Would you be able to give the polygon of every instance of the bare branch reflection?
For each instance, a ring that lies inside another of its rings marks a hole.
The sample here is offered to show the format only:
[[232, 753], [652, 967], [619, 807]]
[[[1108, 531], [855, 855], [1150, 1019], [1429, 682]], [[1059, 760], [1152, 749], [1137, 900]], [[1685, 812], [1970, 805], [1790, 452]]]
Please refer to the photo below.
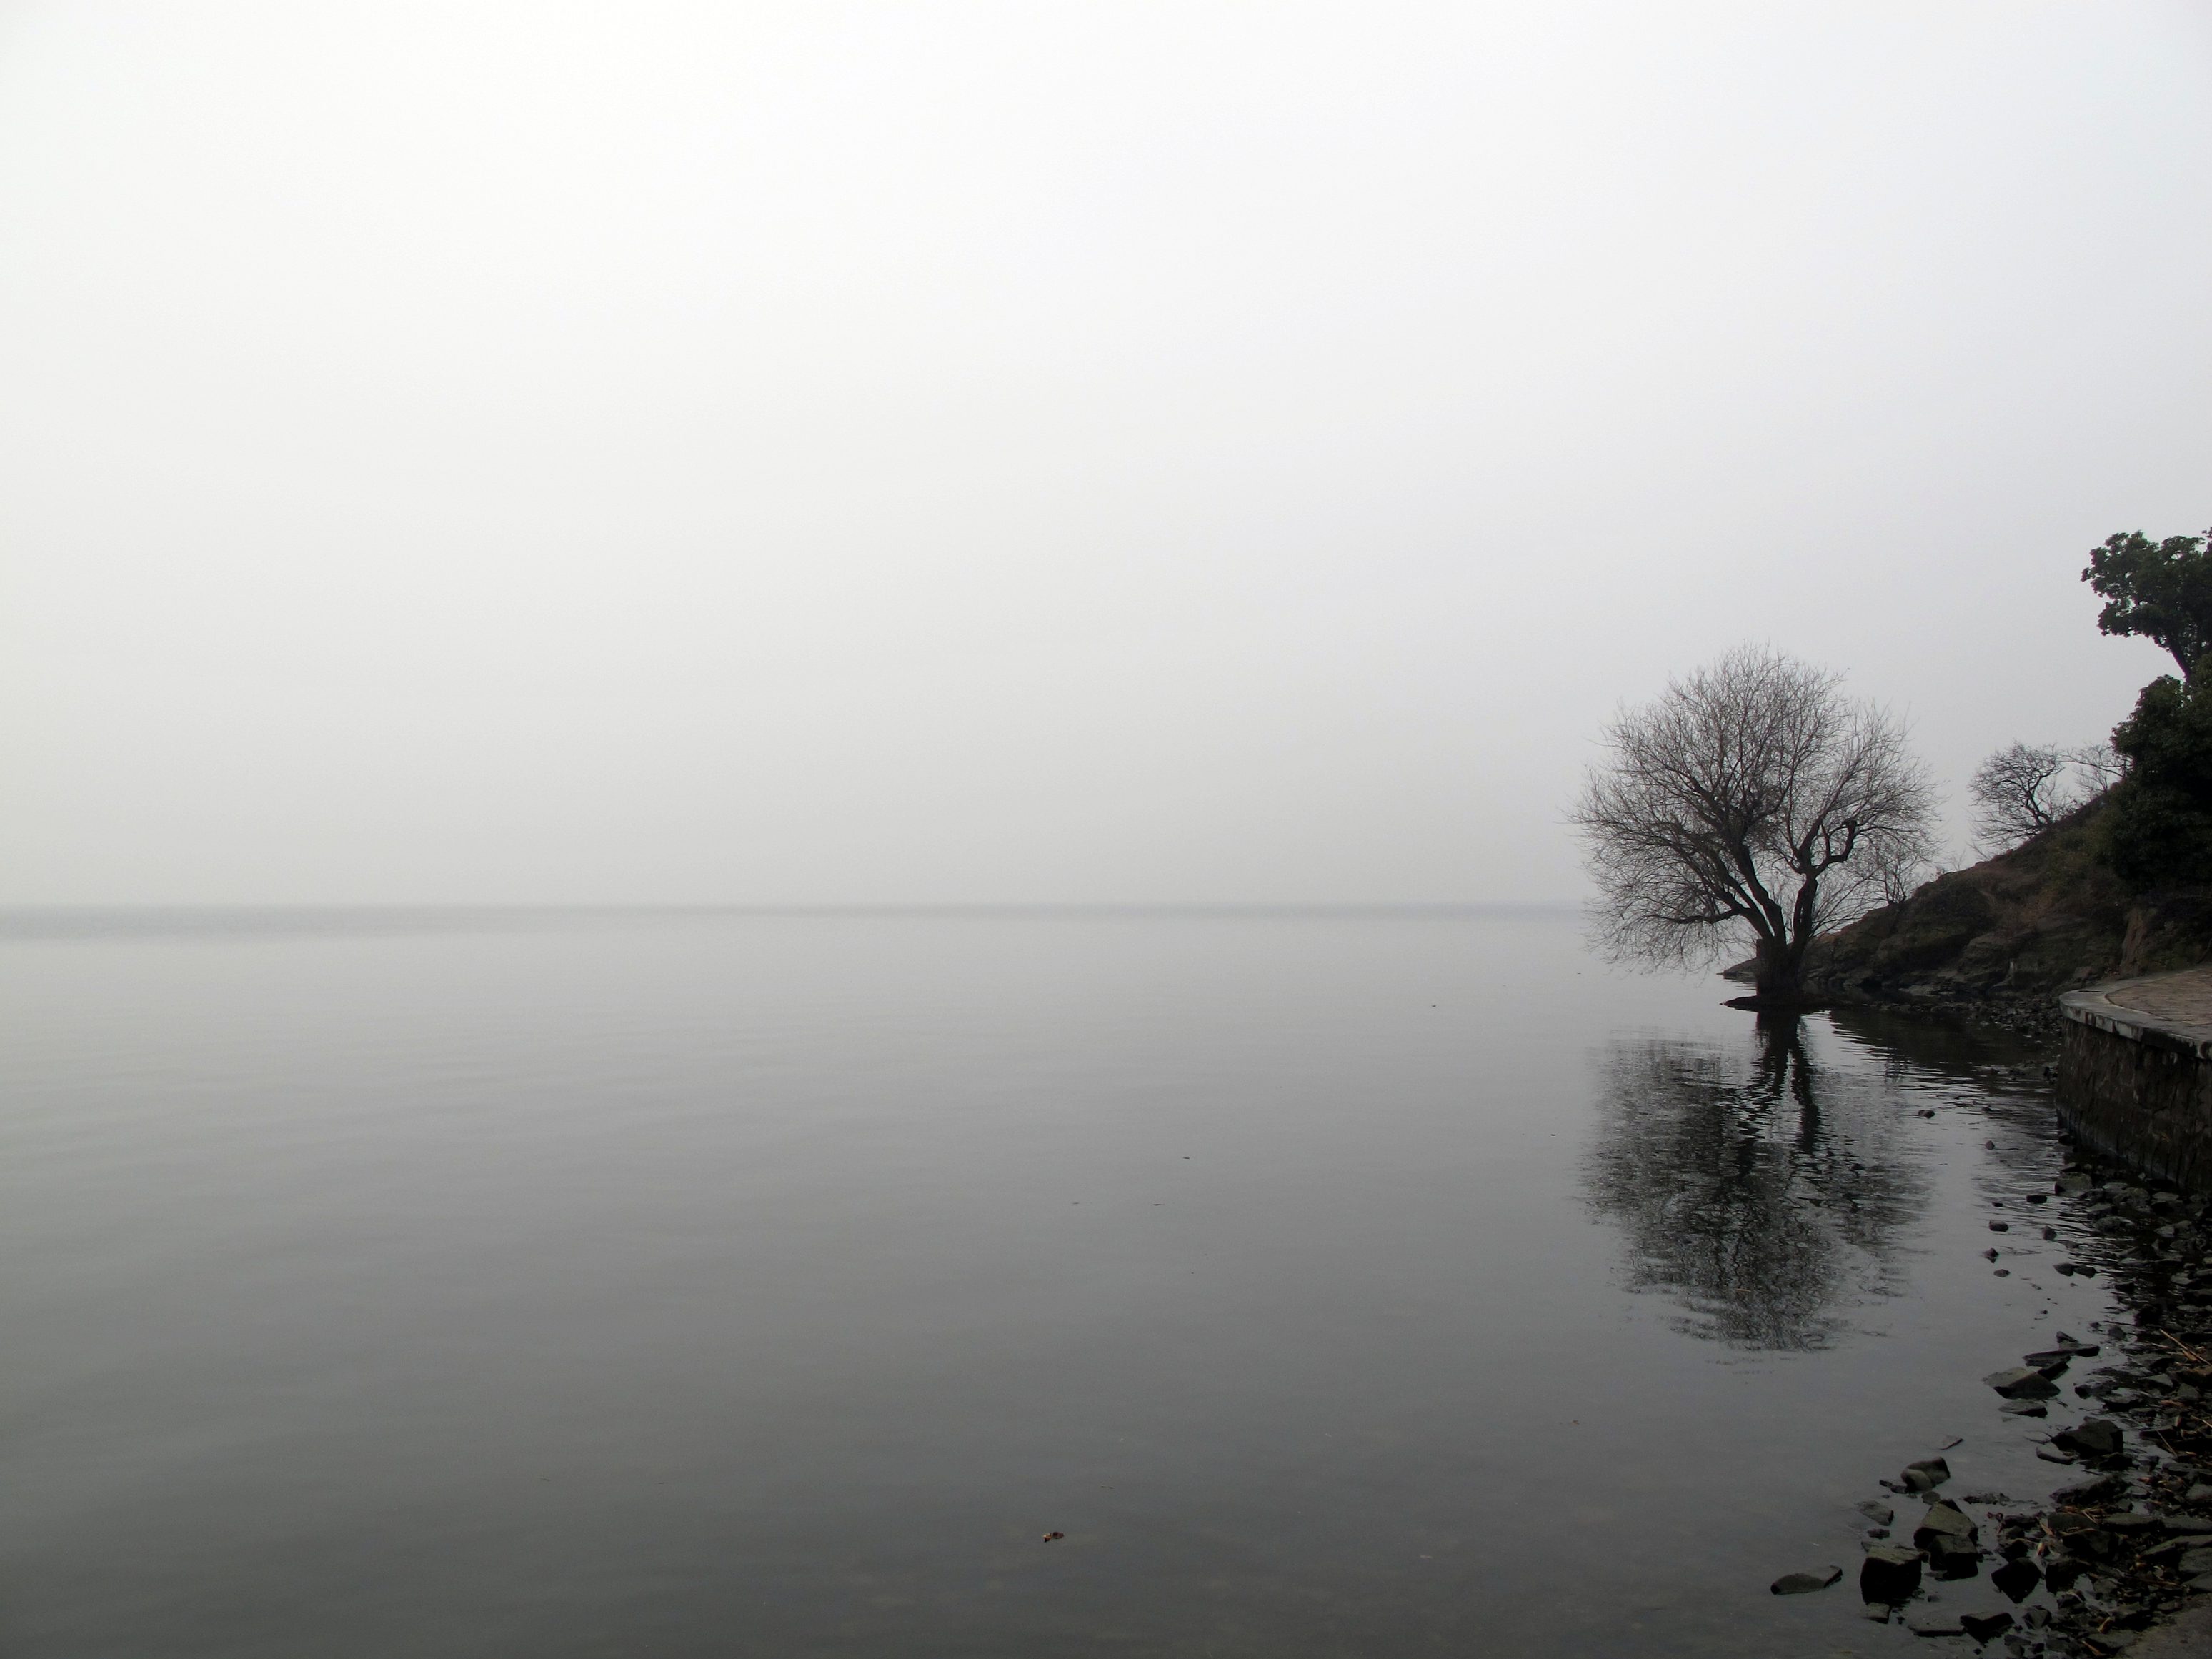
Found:
[[1888, 1293], [1895, 1234], [1922, 1201], [1922, 1180], [1894, 1156], [1893, 1109], [1878, 1079], [1822, 1069], [1809, 1050], [1803, 1021], [1796, 1015], [1763, 1015], [1744, 1048], [1657, 1039], [1620, 1041], [1605, 1058], [1601, 1124], [1586, 1176], [1590, 1202], [1626, 1231], [1632, 1289], [1668, 1295], [1681, 1305], [1680, 1327], [1695, 1334], [1748, 1348], [1794, 1350], [1821, 1347], [1857, 1297]]

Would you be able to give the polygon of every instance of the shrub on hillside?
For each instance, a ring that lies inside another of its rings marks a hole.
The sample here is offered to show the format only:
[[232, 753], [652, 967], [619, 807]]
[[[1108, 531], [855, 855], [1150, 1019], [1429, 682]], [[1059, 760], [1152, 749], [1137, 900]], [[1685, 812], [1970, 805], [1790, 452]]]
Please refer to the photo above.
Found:
[[2163, 676], [2144, 688], [2130, 718], [2114, 729], [2112, 744], [2127, 763], [2127, 776], [2113, 792], [2103, 823], [2107, 856], [2116, 873], [2135, 888], [2212, 881], [2212, 653], [2201, 659], [2189, 683]]

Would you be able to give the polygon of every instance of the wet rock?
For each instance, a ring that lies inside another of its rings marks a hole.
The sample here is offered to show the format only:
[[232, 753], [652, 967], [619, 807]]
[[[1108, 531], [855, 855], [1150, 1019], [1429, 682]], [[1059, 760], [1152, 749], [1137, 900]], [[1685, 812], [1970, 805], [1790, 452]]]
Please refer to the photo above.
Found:
[[1877, 1500], [1863, 1500], [1856, 1505], [1857, 1510], [1877, 1526], [1888, 1527], [1895, 1518], [1893, 1508]]
[[2007, 1398], [2050, 1398], [2058, 1392], [2056, 1385], [2039, 1370], [2032, 1367], [2021, 1367], [1994, 1372], [1982, 1379], [1984, 1384]]
[[1949, 1480], [1951, 1474], [1947, 1461], [1940, 1456], [1914, 1462], [1906, 1466], [1899, 1478], [1908, 1492], [1917, 1493], [1931, 1491]]
[[2042, 1572], [2032, 1560], [2023, 1558], [2008, 1562], [1990, 1575], [1990, 1583], [2016, 1605], [2035, 1589], [2042, 1580]]
[[1891, 1545], [1875, 1545], [1867, 1547], [1859, 1583], [1862, 1596], [1867, 1602], [1893, 1606], [1905, 1602], [1917, 1591], [1922, 1579], [1923, 1559], [1919, 1552]]
[[2212, 1521], [2200, 1517], [2169, 1513], [2161, 1516], [2162, 1523], [2169, 1534], [2212, 1534]]
[[1914, 1534], [1915, 1547], [1925, 1549], [1933, 1547], [1931, 1540], [1972, 1541], [1978, 1535], [1976, 1525], [1956, 1504], [1947, 1499], [1935, 1499], [1929, 1503]]
[[2118, 1540], [2114, 1534], [2100, 1528], [2092, 1528], [2068, 1534], [2064, 1541], [2069, 1552], [2085, 1560], [2101, 1563], [2111, 1560], [2118, 1550]]
[[2033, 1400], [2008, 1400], [2000, 1408], [2002, 1414], [2042, 1419], [2048, 1416], [2048, 1407], [2045, 1402]]
[[2009, 1223], [2002, 1221], [1992, 1220], [1987, 1224], [1989, 1231], [1996, 1232], [2008, 1232], [2009, 1229]]
[[2051, 1365], [2062, 1365], [2072, 1359], [2094, 1358], [2100, 1352], [2100, 1347], [2063, 1345], [2023, 1356], [2023, 1364], [2040, 1370]]
[[2212, 1548], [2195, 1548], [2184, 1553], [2177, 1565], [2177, 1570], [2184, 1577], [2193, 1577], [2201, 1574], [2212, 1573]]
[[1831, 1567], [1823, 1573], [1795, 1572], [1784, 1575], [1771, 1585], [1771, 1593], [1778, 1595], [1804, 1594], [1821, 1590], [1838, 1582], [1844, 1574], [1841, 1567]]
[[2194, 1505], [2204, 1505], [2212, 1504], [2212, 1484], [2198, 1484], [2190, 1487], [2185, 1495], [2184, 1502]]
[[2062, 1507], [2077, 1509], [2105, 1503], [2119, 1496], [2125, 1489], [2125, 1482], [2118, 1474], [2106, 1474], [2092, 1480], [2058, 1489], [2052, 1492], [2052, 1501]]
[[2107, 1514], [2103, 1519], [2105, 1528], [2130, 1537], [2140, 1538], [2147, 1537], [2159, 1530], [2160, 1523], [2154, 1515], [2137, 1510], [2122, 1510]]
[[2014, 1622], [2013, 1616], [2008, 1613], [2001, 1612], [1985, 1616], [1961, 1615], [1960, 1621], [1967, 1636], [1978, 1644], [1984, 1644], [2013, 1628]]
[[1905, 1623], [1917, 1638], [1952, 1638], [1963, 1636], [1965, 1632], [1958, 1614], [1931, 1607], [1916, 1611], [1906, 1618]]
[[2093, 1419], [2052, 1436], [2051, 1444], [2057, 1449], [2094, 1457], [2108, 1457], [2120, 1450], [2123, 1437], [2118, 1425], [2106, 1419]]

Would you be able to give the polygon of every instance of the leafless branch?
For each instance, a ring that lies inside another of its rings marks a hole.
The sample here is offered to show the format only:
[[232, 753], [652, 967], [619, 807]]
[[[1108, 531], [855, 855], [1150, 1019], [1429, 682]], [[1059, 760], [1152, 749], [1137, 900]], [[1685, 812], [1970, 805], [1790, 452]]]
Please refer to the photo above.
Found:
[[1571, 818], [1582, 833], [1598, 896], [1592, 915], [1600, 945], [1616, 960], [1687, 966], [1751, 943], [1759, 952], [1761, 994], [1794, 998], [1804, 946], [1814, 937], [1886, 901], [1905, 873], [1924, 866], [1931, 851], [1932, 791], [1897, 721], [1881, 709], [1844, 697], [1838, 677], [1765, 649], [1745, 647], [1678, 681], [1650, 705], [1622, 713], [1606, 731], [1610, 762], [1591, 769]]

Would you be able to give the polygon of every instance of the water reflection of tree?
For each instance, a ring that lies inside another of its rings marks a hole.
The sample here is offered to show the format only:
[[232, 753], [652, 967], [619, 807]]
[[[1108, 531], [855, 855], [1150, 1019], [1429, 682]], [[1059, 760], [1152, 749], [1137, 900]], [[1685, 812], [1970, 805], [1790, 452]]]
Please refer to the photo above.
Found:
[[1762, 1015], [1748, 1050], [1658, 1039], [1619, 1042], [1606, 1060], [1602, 1124], [1587, 1176], [1593, 1206], [1627, 1231], [1632, 1289], [1667, 1293], [1684, 1308], [1683, 1328], [1711, 1339], [1765, 1350], [1818, 1348], [1844, 1318], [1847, 1298], [1887, 1290], [1894, 1232], [1920, 1200], [1920, 1180], [1892, 1153], [1894, 1096], [1869, 1079], [1826, 1071], [1814, 1062], [1797, 1017]]

